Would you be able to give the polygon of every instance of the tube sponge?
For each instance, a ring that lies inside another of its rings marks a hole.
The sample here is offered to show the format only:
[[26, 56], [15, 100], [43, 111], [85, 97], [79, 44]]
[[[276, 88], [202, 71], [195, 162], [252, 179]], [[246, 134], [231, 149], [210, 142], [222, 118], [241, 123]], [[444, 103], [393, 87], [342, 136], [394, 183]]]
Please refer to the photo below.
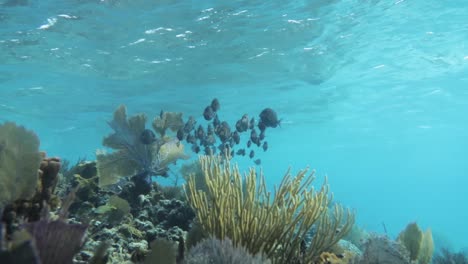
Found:
[[37, 184], [38, 170], [42, 161], [42, 157], [39, 151], [39, 139], [32, 131], [28, 131], [23, 126], [18, 126], [12, 122], [6, 122], [0, 126], [0, 208], [17, 199], [24, 198], [29, 198], [34, 192]]

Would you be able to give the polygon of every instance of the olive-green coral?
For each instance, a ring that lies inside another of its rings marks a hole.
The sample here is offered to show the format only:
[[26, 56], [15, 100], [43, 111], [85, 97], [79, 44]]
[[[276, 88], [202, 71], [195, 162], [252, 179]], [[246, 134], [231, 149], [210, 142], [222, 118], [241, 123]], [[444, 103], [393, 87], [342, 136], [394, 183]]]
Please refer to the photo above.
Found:
[[410, 256], [410, 260], [414, 263], [421, 264], [429, 264], [432, 258], [434, 247], [431, 230], [429, 229], [425, 232], [422, 231], [417, 224], [418, 223], [413, 222], [413, 223], [408, 224], [406, 228], [400, 233], [398, 237], [398, 241], [408, 250]]
[[99, 185], [104, 186], [116, 183], [122, 177], [132, 175], [144, 167], [145, 164], [151, 162], [153, 153], [150, 148], [140, 142], [140, 136], [145, 128], [146, 117], [141, 114], [133, 116], [127, 119], [126, 107], [121, 104], [114, 113], [113, 120], [109, 122], [110, 127], [115, 131], [103, 139], [103, 145], [116, 150], [111, 153], [106, 153], [102, 151], [97, 151], [97, 166], [99, 178]]
[[[243, 246], [252, 254], [263, 253], [275, 263], [286, 263], [290, 260], [300, 258], [303, 263], [312, 263], [322, 252], [327, 250], [349, 231], [354, 222], [354, 214], [337, 205], [333, 212], [329, 213], [328, 208], [332, 198], [326, 181], [317, 192], [312, 186], [314, 175], [306, 170], [302, 170], [293, 178], [288, 170], [280, 185], [272, 194], [267, 190], [263, 176], [257, 177], [256, 171], [252, 168], [243, 178], [237, 166], [231, 166], [228, 159], [222, 159], [218, 156], [201, 156], [199, 160], [203, 172], [207, 190], [197, 190], [195, 177], [189, 177], [186, 188], [189, 203], [195, 209], [198, 222], [206, 233], [219, 239], [230, 238], [235, 246]], [[316, 231], [310, 246], [303, 252], [303, 241], [314, 225]]]
[[154, 119], [152, 124], [153, 128], [156, 132], [160, 134], [161, 137], [165, 137], [167, 129], [171, 130], [171, 131], [175, 132], [180, 129], [184, 126], [184, 123], [182, 117], [182, 113], [178, 112], [162, 112], [159, 116]]
[[26, 130], [24, 127], [18, 126], [10, 121], [0, 125], [0, 208], [6, 204], [20, 198], [29, 198], [34, 192], [37, 183], [38, 171], [42, 158], [39, 149], [39, 139], [33, 132]]

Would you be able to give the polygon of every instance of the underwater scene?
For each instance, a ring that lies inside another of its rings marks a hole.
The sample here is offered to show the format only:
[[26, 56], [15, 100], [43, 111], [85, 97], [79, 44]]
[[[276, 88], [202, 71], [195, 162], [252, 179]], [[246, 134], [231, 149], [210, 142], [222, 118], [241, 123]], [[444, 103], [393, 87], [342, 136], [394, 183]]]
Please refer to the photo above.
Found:
[[468, 6], [465, 1], [403, 0], [308, 0], [277, 1], [103, 0], [0, 0], [0, 264], [124, 263], [167, 264], [233, 264], [250, 263], [299, 264], [468, 264]]

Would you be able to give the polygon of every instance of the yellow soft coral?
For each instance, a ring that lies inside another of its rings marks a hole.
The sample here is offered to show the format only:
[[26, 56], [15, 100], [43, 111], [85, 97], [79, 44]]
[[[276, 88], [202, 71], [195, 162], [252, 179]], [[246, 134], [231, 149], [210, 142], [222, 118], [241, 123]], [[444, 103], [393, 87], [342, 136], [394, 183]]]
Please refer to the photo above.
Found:
[[[290, 259], [301, 258], [302, 263], [311, 263], [319, 257], [320, 253], [327, 250], [349, 231], [354, 222], [354, 217], [352, 213], [337, 205], [331, 213], [327, 210], [332, 198], [326, 181], [317, 192], [312, 186], [314, 175], [306, 170], [302, 170], [293, 178], [288, 171], [284, 177], [279, 187], [275, 189], [274, 195], [267, 191], [263, 175], [258, 176], [253, 168], [243, 178], [237, 166], [232, 167], [228, 159], [223, 159], [218, 156], [201, 156], [199, 161], [204, 175], [206, 190], [198, 190], [195, 177], [189, 177], [186, 188], [189, 204], [195, 209], [198, 220], [203, 230], [209, 235], [222, 239], [230, 238], [235, 246], [243, 245], [252, 255], [262, 252], [276, 263], [287, 263]], [[316, 226], [316, 231], [310, 247], [302, 252], [303, 239], [313, 226]]]

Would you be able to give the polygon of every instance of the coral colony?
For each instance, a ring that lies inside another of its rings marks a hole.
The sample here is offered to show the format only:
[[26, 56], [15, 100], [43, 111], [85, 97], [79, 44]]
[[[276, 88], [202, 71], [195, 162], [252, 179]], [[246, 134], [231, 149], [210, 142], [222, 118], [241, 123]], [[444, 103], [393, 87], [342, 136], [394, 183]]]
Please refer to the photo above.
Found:
[[[225, 263], [229, 264], [262, 263], [320, 264], [333, 263], [359, 263], [430, 264], [433, 255], [434, 247], [430, 230], [422, 231], [416, 223], [410, 223], [395, 240], [379, 235], [370, 235], [354, 225], [355, 213], [332, 201], [331, 191], [326, 179], [320, 187], [314, 188], [314, 172], [306, 169], [293, 174], [288, 170], [273, 194], [267, 190], [264, 176], [253, 168], [243, 174], [233, 162], [238, 158], [250, 158], [257, 166], [260, 162], [253, 149], [267, 151], [266, 131], [280, 126], [280, 120], [273, 109], [265, 108], [256, 118], [245, 113], [231, 123], [220, 119], [221, 104], [216, 98], [202, 110], [199, 120], [191, 115], [185, 121], [182, 114], [162, 111], [147, 127], [147, 117], [143, 113], [128, 117], [125, 105], [119, 106], [108, 123], [112, 132], [103, 139], [104, 150], [98, 150], [95, 161], [78, 161], [75, 165], [39, 151], [39, 140], [33, 132], [11, 122], [0, 124], [0, 263], [40, 263], [55, 264], [78, 263], [171, 263], [178, 264]], [[432, 259], [434, 263], [466, 263], [466, 256], [446, 250]], [[176, 177], [183, 176], [187, 184], [168, 186], [158, 184], [157, 177]], [[169, 169], [177, 160], [182, 165], [179, 172]], [[195, 161], [188, 159], [187, 149], [199, 156]]]

